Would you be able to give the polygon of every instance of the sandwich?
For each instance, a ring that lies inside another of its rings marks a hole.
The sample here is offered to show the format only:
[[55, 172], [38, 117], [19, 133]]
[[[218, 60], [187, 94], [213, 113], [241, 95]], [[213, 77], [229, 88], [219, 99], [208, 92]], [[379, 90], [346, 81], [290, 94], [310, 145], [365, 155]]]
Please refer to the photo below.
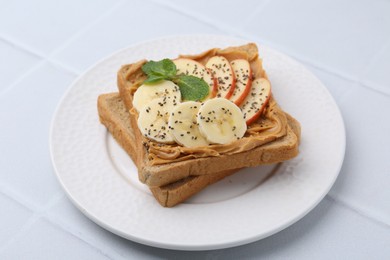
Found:
[[258, 54], [257, 46], [251, 43], [247, 45], [222, 49], [214, 48], [197, 55], [181, 55], [175, 59], [165, 59], [157, 62], [143, 60], [122, 66], [118, 72], [118, 92], [102, 94], [98, 98], [98, 110], [101, 123], [105, 125], [115, 139], [129, 155], [137, 167], [139, 180], [148, 185], [155, 198], [162, 206], [172, 207], [182, 202], [211, 184], [237, 172], [242, 168], [282, 162], [297, 156], [300, 136], [300, 125], [293, 117], [282, 110], [272, 94], [271, 86]]

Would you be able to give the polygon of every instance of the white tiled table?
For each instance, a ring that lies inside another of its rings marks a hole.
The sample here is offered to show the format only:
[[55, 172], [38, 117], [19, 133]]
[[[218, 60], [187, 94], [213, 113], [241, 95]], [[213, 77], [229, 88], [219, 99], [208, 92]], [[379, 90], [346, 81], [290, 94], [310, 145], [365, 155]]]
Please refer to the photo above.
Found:
[[[233, 259], [250, 258], [291, 259], [390, 259], [390, 1], [381, 0], [308, 1], [266, 0], [214, 1], [206, 0], [188, 1], [170, 0], [98, 1], [86, 0], [50, 1], [46, 0], [28, 1], [0, 1], [0, 209], [0, 259], [133, 259], [146, 258]], [[117, 49], [139, 42], [163, 36], [194, 33], [231, 35], [262, 43], [289, 55], [306, 65], [329, 89], [340, 108], [345, 121], [347, 134], [347, 147], [345, 159], [340, 175], [331, 191], [317, 207], [294, 225], [270, 237], [248, 245], [222, 250], [199, 252], [185, 252], [153, 248], [125, 240], [104, 230], [89, 220], [70, 203], [56, 180], [50, 159], [48, 144], [49, 126], [55, 107], [71, 82], [88, 67]]]

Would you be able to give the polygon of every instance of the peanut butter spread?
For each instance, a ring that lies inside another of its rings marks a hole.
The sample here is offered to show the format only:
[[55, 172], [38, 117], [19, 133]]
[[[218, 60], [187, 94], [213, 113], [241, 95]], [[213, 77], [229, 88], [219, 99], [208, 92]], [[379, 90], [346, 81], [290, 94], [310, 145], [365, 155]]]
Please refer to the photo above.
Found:
[[[144, 146], [148, 151], [148, 158], [151, 165], [157, 165], [200, 158], [228, 155], [248, 151], [255, 148], [273, 141], [286, 135], [287, 133], [287, 118], [283, 112], [272, 97], [271, 97], [267, 106], [262, 116], [255, 122], [249, 126], [244, 137], [229, 144], [220, 145], [214, 144], [202, 147], [190, 148], [181, 146], [177, 144], [164, 144], [155, 142], [142, 136]], [[268, 78], [264, 70], [263, 70], [261, 61], [258, 56], [258, 51], [255, 44], [246, 44], [248, 45], [237, 47], [231, 47], [223, 50], [217, 49], [212, 49], [197, 55], [182, 55], [179, 57], [192, 59], [201, 63], [205, 64], [210, 57], [217, 55], [223, 56], [230, 61], [236, 59], [247, 59], [250, 63], [254, 79], [259, 78]], [[130, 100], [133, 94], [146, 78], [140, 67], [147, 61], [143, 60], [128, 67], [126, 74], [126, 78], [130, 86], [129, 91]], [[139, 114], [133, 107], [129, 112], [136, 120]]]

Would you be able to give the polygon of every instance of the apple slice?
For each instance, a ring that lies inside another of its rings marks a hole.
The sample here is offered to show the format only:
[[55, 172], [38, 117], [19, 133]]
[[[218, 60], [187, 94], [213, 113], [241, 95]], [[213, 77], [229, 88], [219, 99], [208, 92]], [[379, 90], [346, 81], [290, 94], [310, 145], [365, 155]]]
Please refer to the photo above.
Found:
[[270, 83], [267, 79], [263, 78], [259, 78], [252, 82], [251, 91], [244, 100], [240, 107], [246, 121], [247, 125], [251, 124], [259, 118], [267, 104], [270, 98], [271, 94], [271, 87]]
[[213, 75], [216, 80], [217, 84], [217, 97], [221, 97], [229, 99], [233, 93], [236, 83], [235, 78], [232, 67], [229, 62], [225, 57], [221, 56], [212, 56], [208, 61], [205, 66], [212, 71]]
[[237, 59], [235, 60], [234, 60], [230, 63], [233, 69], [235, 75], [236, 81], [235, 87], [233, 93], [229, 99], [235, 103], [238, 107], [242, 103], [250, 91], [251, 86], [252, 82], [252, 73], [250, 65], [248, 61], [244, 59]]
[[205, 99], [211, 98], [216, 96], [217, 90], [217, 84], [215, 79], [212, 74], [213, 73], [202, 64], [196, 61], [190, 59], [184, 58], [180, 58], [173, 60], [173, 61], [176, 66], [177, 72], [177, 74], [181, 74], [190, 75], [200, 78], [201, 78], [208, 84], [209, 88], [209, 95]]

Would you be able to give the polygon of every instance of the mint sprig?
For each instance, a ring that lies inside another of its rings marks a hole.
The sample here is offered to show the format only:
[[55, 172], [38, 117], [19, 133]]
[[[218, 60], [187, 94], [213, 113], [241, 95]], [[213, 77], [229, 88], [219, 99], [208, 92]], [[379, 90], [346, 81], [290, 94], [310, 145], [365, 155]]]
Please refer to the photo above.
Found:
[[179, 86], [182, 97], [185, 97], [182, 99], [188, 100], [199, 101], [204, 99], [209, 93], [209, 88], [207, 84], [203, 79], [190, 75], [180, 75], [174, 82]]
[[144, 82], [145, 85], [158, 83], [162, 80], [168, 80], [172, 81], [178, 85], [180, 89], [183, 100], [187, 100], [200, 101], [204, 99], [209, 93], [209, 87], [207, 83], [202, 79], [191, 75], [185, 75], [183, 74], [177, 75], [177, 71], [176, 66], [170, 59], [165, 59], [158, 61], [150, 61], [144, 64], [142, 67], [143, 72], [147, 75], [147, 79]]
[[164, 76], [169, 78], [172, 77], [176, 76], [176, 67], [174, 63], [169, 59], [164, 59], [160, 61], [150, 61], [146, 63], [142, 66], [142, 70], [149, 76], [149, 75], [156, 76]]

